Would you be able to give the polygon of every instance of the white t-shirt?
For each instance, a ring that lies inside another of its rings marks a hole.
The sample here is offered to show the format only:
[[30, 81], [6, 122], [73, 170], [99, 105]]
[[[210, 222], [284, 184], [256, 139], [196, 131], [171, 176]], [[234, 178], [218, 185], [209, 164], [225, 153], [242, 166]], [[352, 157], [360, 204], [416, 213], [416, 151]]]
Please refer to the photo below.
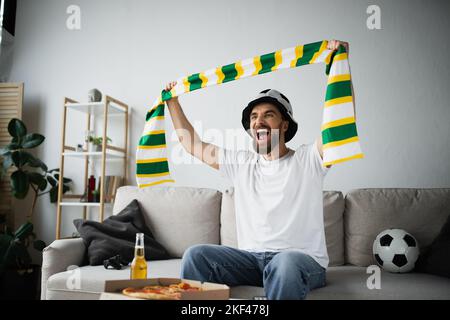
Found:
[[271, 161], [265, 160], [263, 156], [250, 151], [235, 151], [219, 148], [219, 169], [223, 176], [228, 177], [233, 183], [235, 190], [235, 207], [238, 245], [239, 249], [258, 252], [267, 251], [298, 250], [309, 255], [317, 261], [322, 267], [327, 268], [329, 261], [325, 239], [323, 212], [323, 179], [330, 168], [322, 167], [322, 160], [315, 142], [307, 145], [302, 145], [295, 151], [291, 150], [285, 155], [279, 159]]

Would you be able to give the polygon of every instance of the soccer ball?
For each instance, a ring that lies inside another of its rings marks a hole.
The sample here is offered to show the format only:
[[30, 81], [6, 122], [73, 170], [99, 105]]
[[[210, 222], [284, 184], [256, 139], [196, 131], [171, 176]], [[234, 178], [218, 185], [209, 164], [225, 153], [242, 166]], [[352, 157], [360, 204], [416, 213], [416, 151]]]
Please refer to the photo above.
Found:
[[414, 269], [415, 263], [419, 255], [419, 249], [417, 240], [410, 234], [404, 230], [400, 229], [387, 229], [378, 234], [373, 244], [373, 255], [378, 265], [387, 271], [397, 273], [409, 272]]

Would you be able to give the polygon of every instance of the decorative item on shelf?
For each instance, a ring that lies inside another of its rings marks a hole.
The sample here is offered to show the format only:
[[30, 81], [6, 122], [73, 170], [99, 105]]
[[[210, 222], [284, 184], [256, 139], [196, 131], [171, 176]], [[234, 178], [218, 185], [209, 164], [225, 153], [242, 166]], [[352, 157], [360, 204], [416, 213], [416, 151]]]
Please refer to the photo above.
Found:
[[[88, 141], [90, 146], [90, 151], [98, 152], [103, 150], [102, 149], [103, 137], [100, 136], [98, 137], [92, 135], [88, 137]], [[107, 137], [107, 142], [112, 142], [111, 138]]]
[[93, 145], [90, 141], [90, 136], [91, 138], [94, 134], [94, 131], [90, 130], [86, 130], [85, 132], [84, 143], [84, 149], [89, 152], [92, 151]]
[[76, 151], [77, 152], [83, 152], [84, 151], [83, 146], [82, 144], [77, 144]]
[[81, 196], [79, 200], [81, 202], [90, 202], [88, 201], [89, 189], [89, 184], [87, 184], [85, 188], [84, 192]]
[[[124, 180], [122, 176], [118, 176], [106, 175], [105, 178], [104, 190], [104, 194], [105, 202], [110, 202], [112, 203], [114, 201], [116, 192], [119, 187], [123, 185], [123, 180]], [[99, 190], [101, 184], [101, 180], [99, 180]], [[101, 177], [98, 178], [101, 179]]]
[[[101, 181], [102, 177], [100, 175], [98, 178], [98, 186], [96, 190], [97, 192], [98, 190], [98, 197], [99, 201], [97, 202], [100, 202], [100, 195], [101, 185]], [[109, 201], [108, 200], [107, 196], [105, 196], [104, 201], [105, 203]]]
[[95, 189], [95, 179], [94, 175], [91, 175], [88, 182], [88, 202], [93, 202], [93, 192]]
[[98, 189], [92, 191], [93, 198], [93, 202], [100, 202], [100, 190]]
[[88, 101], [91, 102], [101, 102], [102, 100], [102, 94], [98, 89], [94, 88], [90, 90], [89, 89], [88, 96]]

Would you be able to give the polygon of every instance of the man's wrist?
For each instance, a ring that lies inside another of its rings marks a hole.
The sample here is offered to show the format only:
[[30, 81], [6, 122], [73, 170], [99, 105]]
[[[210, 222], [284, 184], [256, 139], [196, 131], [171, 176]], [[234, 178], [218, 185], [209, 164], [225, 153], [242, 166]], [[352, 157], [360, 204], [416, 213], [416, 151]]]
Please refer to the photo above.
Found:
[[173, 98], [167, 101], [166, 102], [168, 108], [171, 109], [181, 109], [181, 106], [177, 98]]

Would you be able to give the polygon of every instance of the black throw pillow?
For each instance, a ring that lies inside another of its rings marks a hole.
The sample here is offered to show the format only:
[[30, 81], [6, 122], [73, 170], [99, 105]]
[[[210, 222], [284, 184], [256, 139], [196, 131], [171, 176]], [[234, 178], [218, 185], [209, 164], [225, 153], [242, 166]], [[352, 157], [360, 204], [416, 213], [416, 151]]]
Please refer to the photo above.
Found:
[[420, 254], [418, 259], [416, 263], [415, 271], [437, 275], [446, 277], [450, 277], [450, 215], [449, 215], [446, 222], [442, 228], [440, 232], [429, 247], [424, 252]]
[[73, 222], [85, 244], [87, 248], [88, 261], [90, 265], [101, 265], [104, 261], [116, 255], [120, 255], [124, 261], [131, 262], [134, 257], [134, 250], [136, 237], [136, 233], [144, 233], [145, 256], [146, 260], [158, 260], [169, 259], [170, 257], [166, 249], [159, 243], [154, 238], [152, 233], [145, 223], [145, 221], [140, 209], [138, 201], [134, 199], [119, 213], [106, 219], [102, 223], [94, 221], [79, 219], [75, 219]]

